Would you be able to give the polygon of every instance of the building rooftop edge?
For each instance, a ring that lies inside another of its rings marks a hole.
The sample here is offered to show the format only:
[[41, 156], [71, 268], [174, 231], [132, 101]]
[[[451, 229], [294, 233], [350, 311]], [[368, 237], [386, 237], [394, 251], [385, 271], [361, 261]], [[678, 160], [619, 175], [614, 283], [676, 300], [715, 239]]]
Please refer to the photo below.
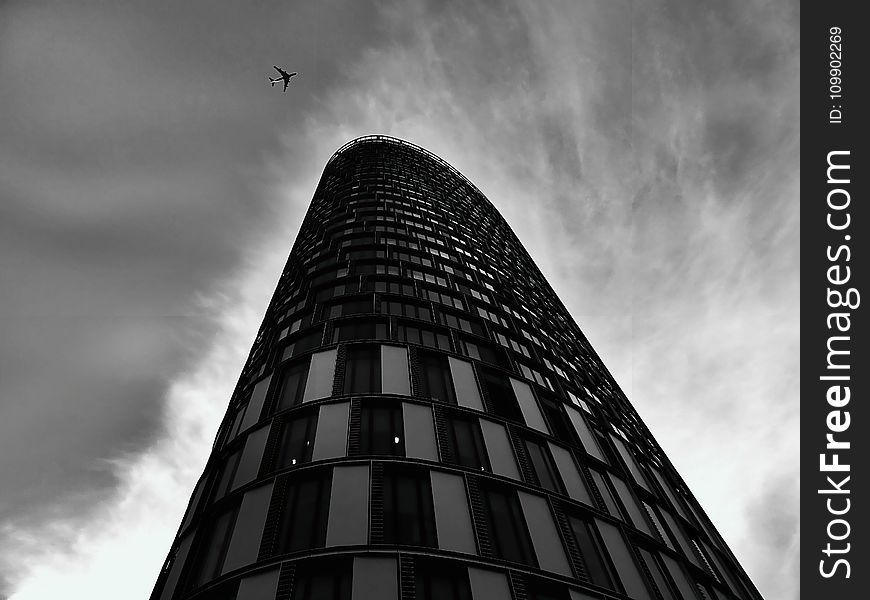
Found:
[[381, 142], [390, 143], [406, 147], [422, 154], [448, 169], [452, 173], [468, 185], [476, 192], [491, 204], [491, 202], [481, 190], [456, 168], [438, 155], [416, 144], [392, 136], [381, 134], [368, 134], [350, 140], [335, 151], [326, 164], [326, 168], [339, 156], [348, 150], [358, 145], [374, 142]]

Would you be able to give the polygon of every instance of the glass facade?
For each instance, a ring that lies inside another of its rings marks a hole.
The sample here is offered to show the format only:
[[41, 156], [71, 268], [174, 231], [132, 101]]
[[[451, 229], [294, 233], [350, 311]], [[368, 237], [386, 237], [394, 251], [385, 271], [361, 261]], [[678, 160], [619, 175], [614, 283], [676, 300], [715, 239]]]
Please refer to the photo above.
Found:
[[759, 600], [759, 594], [513, 232], [481, 192], [446, 162], [413, 144], [381, 135], [350, 141], [329, 160], [238, 383], [206, 467], [153, 592], [152, 600], [206, 599], [489, 600], [577, 599], [690, 600]]

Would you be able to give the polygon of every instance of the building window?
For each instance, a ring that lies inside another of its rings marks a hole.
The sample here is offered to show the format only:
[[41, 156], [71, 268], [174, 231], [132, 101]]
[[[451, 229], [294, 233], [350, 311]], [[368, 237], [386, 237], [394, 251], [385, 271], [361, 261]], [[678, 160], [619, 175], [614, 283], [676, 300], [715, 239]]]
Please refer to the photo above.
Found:
[[550, 429], [556, 438], [565, 443], [576, 445], [578, 442], [573, 432], [572, 426], [560, 402], [544, 397], [539, 397], [541, 406]]
[[367, 296], [363, 298], [356, 298], [332, 305], [328, 307], [328, 318], [334, 318], [343, 316], [372, 313], [372, 298]]
[[456, 399], [448, 359], [445, 355], [438, 353], [421, 351], [418, 354], [420, 395], [445, 403], [456, 404]]
[[333, 343], [338, 342], [356, 340], [386, 339], [388, 336], [388, 329], [386, 321], [377, 321], [366, 319], [353, 319], [340, 322], [336, 324], [333, 334]]
[[445, 311], [440, 312], [440, 319], [441, 323], [449, 327], [479, 336], [486, 337], [486, 331], [483, 325], [475, 319], [469, 319], [465, 317], [452, 314]]
[[642, 560], [647, 567], [648, 571], [656, 586], [665, 598], [675, 597], [669, 586], [662, 566], [654, 553], [640, 547], [635, 548], [641, 556]]
[[214, 500], [222, 498], [229, 492], [242, 455], [243, 446], [239, 446], [236, 450], [226, 457], [221, 468], [220, 475], [215, 490]]
[[277, 469], [293, 466], [311, 461], [317, 418], [317, 412], [311, 412], [307, 414], [296, 416], [292, 419], [283, 423], [281, 429], [278, 454], [276, 464]]
[[238, 510], [238, 504], [217, 514], [204, 525], [201, 529], [204, 535], [199, 546], [199, 552], [192, 573], [192, 587], [198, 587], [219, 576], [224, 562], [231, 534]]
[[532, 467], [540, 485], [544, 488], [553, 492], [564, 494], [564, 490], [556, 467], [549, 450], [545, 443], [525, 438], [524, 443], [529, 456]]
[[549, 581], [532, 578], [526, 578], [525, 584], [528, 600], [570, 600], [568, 589], [564, 585]]
[[414, 286], [412, 284], [402, 283], [401, 281], [385, 280], [376, 280], [372, 282], [368, 280], [367, 285], [367, 289], [373, 289], [377, 292], [386, 292], [405, 295], [408, 296], [415, 296]]
[[435, 519], [429, 471], [422, 469], [398, 468], [385, 470], [384, 479], [384, 542], [391, 544], [436, 547]]
[[493, 549], [496, 557], [533, 566], [537, 566], [527, 527], [518, 498], [513, 490], [494, 486], [482, 489], [482, 497], [486, 519], [486, 525]]
[[282, 329], [279, 334], [278, 339], [282, 340], [286, 337], [295, 333], [301, 329], [307, 327], [311, 324], [311, 315], [308, 314], [303, 317], [295, 319], [294, 321]]
[[276, 547], [279, 554], [325, 546], [332, 471], [329, 469], [304, 478], [290, 480], [278, 532]]
[[380, 345], [353, 345], [348, 347], [344, 383], [344, 394], [380, 393], [381, 389], [380, 356]]
[[235, 410], [228, 425], [226, 437], [224, 441], [224, 445], [228, 444], [234, 440], [237, 436], [244, 418], [244, 414], [247, 407], [247, 403], [244, 403]]
[[345, 557], [332, 557], [328, 559], [320, 559], [301, 561], [296, 566], [292, 600], [351, 600], [352, 584], [352, 559]]
[[589, 469], [590, 473], [595, 484], [598, 489], [603, 500], [606, 506], [607, 511], [612, 515], [618, 518], [625, 520], [625, 516], [623, 515], [616, 502], [614, 495], [601, 472], [594, 469]]
[[320, 347], [323, 335], [323, 330], [322, 325], [313, 330], [304, 334], [293, 342], [287, 345], [282, 356], [282, 360], [292, 356], [297, 356], [303, 353]]
[[405, 449], [402, 412], [402, 406], [400, 402], [381, 401], [365, 401], [361, 408], [360, 451], [362, 455], [378, 455], [405, 456]]
[[472, 600], [467, 568], [463, 565], [441, 560], [416, 558], [414, 564], [416, 600]]
[[574, 516], [569, 516], [569, 523], [576, 540], [578, 548], [582, 556], [586, 571], [592, 583], [611, 589], [615, 589], [613, 572], [602, 549], [602, 545], [594, 526], [590, 523]]
[[459, 299], [451, 296], [447, 294], [441, 293], [435, 290], [427, 289], [422, 292], [428, 299], [434, 302], [451, 306], [460, 310], [465, 310], [464, 303]]
[[340, 285], [329, 286], [322, 288], [316, 292], [315, 301], [316, 303], [320, 303], [335, 297], [348, 293], [352, 293], [354, 290], [348, 288], [348, 284], [338, 284]]
[[478, 419], [474, 418], [454, 416], [448, 419], [448, 433], [447, 440], [456, 464], [477, 470], [491, 470], [484, 443]]
[[381, 312], [395, 316], [400, 316], [419, 319], [427, 321], [431, 321], [431, 310], [427, 307], [391, 299], [381, 299]]
[[462, 338], [460, 340], [460, 348], [463, 354], [471, 358], [502, 367], [507, 368], [509, 367], [504, 351], [490, 344], [479, 341], [472, 341]]
[[407, 343], [421, 345], [428, 347], [449, 351], [450, 347], [449, 337], [444, 333], [406, 323], [398, 322], [398, 339]]
[[277, 404], [276, 411], [281, 411], [297, 405], [301, 403], [306, 384], [309, 367], [309, 360], [307, 359], [290, 365], [283, 371], [280, 387], [280, 393]]
[[481, 386], [492, 410], [494, 414], [520, 423], [524, 422], [515, 394], [509, 380], [506, 376], [493, 372], [481, 368], [479, 372]]

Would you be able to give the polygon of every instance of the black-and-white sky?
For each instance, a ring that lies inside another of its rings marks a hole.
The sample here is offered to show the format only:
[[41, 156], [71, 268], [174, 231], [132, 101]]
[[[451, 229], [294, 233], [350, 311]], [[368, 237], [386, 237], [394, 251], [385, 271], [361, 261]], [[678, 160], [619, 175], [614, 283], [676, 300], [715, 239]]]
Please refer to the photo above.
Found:
[[[28, 599], [148, 597], [322, 170], [335, 149], [356, 136], [378, 132], [406, 139], [439, 154], [475, 183], [506, 217], [766, 598], [798, 599], [799, 162], [799, 5], [790, 0], [628, 0], [447, 2], [8, 0], [0, 5], [0, 597]], [[267, 84], [274, 63], [299, 72], [285, 94]]]

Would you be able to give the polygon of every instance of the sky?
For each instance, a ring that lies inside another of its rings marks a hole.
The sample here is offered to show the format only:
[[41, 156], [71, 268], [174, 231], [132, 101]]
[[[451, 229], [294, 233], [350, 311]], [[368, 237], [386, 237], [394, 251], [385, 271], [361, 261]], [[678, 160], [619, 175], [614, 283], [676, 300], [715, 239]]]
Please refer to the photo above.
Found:
[[[168, 550], [319, 177], [332, 152], [354, 137], [381, 132], [414, 142], [441, 156], [476, 184], [507, 219], [766, 599], [798, 599], [799, 215], [799, 5], [789, 0], [624, 0], [459, 2], [343, 1], [296, 2], [9, 0], [0, 5], [0, 409], [0, 596], [21, 600], [56, 598], [147, 598]], [[298, 72], [286, 94], [267, 84], [274, 63]]]

